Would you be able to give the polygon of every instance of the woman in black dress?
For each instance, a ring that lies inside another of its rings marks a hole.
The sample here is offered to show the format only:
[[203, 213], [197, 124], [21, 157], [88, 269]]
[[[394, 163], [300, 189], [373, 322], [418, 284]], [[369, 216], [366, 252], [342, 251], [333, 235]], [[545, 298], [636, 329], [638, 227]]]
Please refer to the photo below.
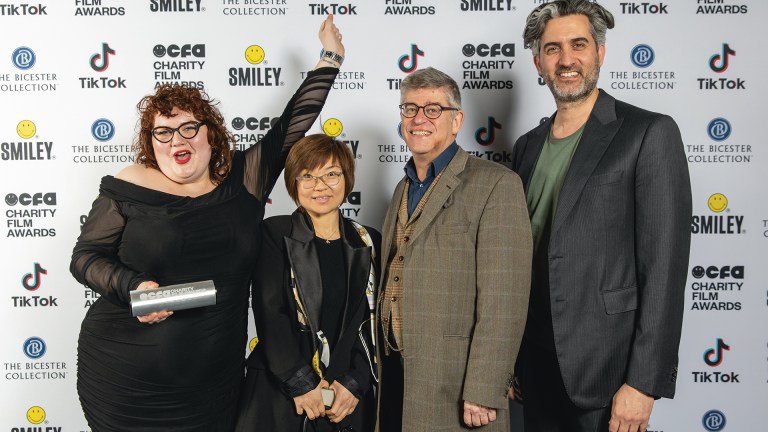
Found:
[[[72, 254], [71, 270], [76, 279], [102, 295], [87, 311], [78, 341], [78, 392], [86, 419], [94, 432], [111, 431], [232, 431], [242, 374], [247, 333], [248, 291], [260, 240], [260, 226], [266, 201], [280, 173], [290, 147], [308, 130], [318, 115], [337, 74], [345, 50], [331, 16], [323, 22], [319, 36], [325, 51], [337, 54], [322, 58], [288, 103], [282, 115], [263, 140], [244, 152], [232, 150], [233, 141], [214, 102], [195, 88], [163, 86], [139, 103], [141, 130], [137, 139], [139, 164], [128, 167], [115, 176], [104, 176], [96, 199]], [[133, 318], [130, 311], [130, 292], [134, 290], [212, 279], [217, 289], [217, 305], [187, 310], [156, 312]]]
[[[296, 432], [305, 431], [372, 431], [374, 422], [373, 371], [371, 332], [371, 307], [378, 270], [374, 249], [379, 247], [381, 234], [341, 215], [339, 208], [354, 186], [354, 158], [347, 145], [324, 135], [311, 135], [301, 140], [291, 149], [286, 163], [285, 180], [288, 192], [300, 208], [290, 215], [272, 217], [264, 220], [262, 250], [256, 269], [252, 301], [259, 341], [248, 359], [248, 370], [242, 396], [237, 432], [266, 431]], [[331, 389], [336, 396], [330, 408], [324, 407], [321, 389]]]

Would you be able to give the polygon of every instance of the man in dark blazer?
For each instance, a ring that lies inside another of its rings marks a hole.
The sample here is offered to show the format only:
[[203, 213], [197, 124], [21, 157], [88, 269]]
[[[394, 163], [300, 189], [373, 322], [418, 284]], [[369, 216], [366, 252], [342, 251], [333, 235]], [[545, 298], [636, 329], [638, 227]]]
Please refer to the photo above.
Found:
[[596, 87], [604, 56], [606, 28], [613, 28], [613, 16], [603, 7], [588, 0], [560, 1], [540, 5], [528, 16], [523, 43], [532, 49], [534, 64], [554, 95], [558, 112], [518, 140], [513, 150], [513, 168], [524, 181], [534, 240], [534, 260], [528, 322], [516, 369], [521, 385], [526, 431], [646, 431], [654, 399], [674, 396], [690, 241], [691, 199], [689, 173], [679, 130], [672, 118], [622, 103]]
[[502, 165], [468, 155], [455, 141], [464, 119], [458, 85], [451, 77], [431, 67], [411, 73], [401, 84], [401, 132], [412, 156], [405, 168], [406, 174], [396, 187], [382, 229], [382, 280], [377, 304], [378, 344], [380, 373], [378, 430], [382, 432], [464, 431], [469, 427], [480, 427], [481, 431], [509, 432], [506, 395], [523, 331], [530, 287], [531, 235], [522, 183], [517, 175]]

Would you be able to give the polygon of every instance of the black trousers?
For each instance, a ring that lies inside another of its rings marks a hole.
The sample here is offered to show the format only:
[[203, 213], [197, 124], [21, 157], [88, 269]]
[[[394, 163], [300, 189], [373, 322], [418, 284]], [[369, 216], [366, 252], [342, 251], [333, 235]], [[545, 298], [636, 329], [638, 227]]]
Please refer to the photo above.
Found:
[[583, 409], [574, 405], [567, 394], [561, 377], [561, 373], [555, 352], [541, 348], [525, 342], [519, 356], [521, 363], [517, 369], [520, 379], [521, 390], [523, 399], [523, 411], [525, 432], [603, 432], [607, 431], [611, 410], [611, 406], [592, 409]]
[[379, 415], [380, 432], [402, 432], [403, 400], [404, 378], [402, 358], [398, 352], [390, 350], [390, 355], [382, 355], [382, 381], [380, 384], [380, 399], [381, 405]]

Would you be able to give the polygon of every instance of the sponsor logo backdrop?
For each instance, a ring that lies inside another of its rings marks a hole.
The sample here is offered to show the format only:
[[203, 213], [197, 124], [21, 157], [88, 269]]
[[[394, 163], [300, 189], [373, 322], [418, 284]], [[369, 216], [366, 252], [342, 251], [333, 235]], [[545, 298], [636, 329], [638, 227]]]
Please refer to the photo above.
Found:
[[[325, 133], [346, 142], [356, 155], [360, 176], [342, 211], [363, 223], [378, 227], [409, 154], [398, 132], [399, 85], [403, 77], [421, 67], [434, 66], [452, 75], [462, 88], [466, 120], [457, 142], [473, 155], [506, 164], [515, 139], [555, 110], [551, 94], [534, 72], [530, 51], [523, 49], [521, 36], [524, 19], [539, 0], [351, 0], [344, 2], [324, 0], [9, 0], [0, 2], [0, 198], [0, 250], [2, 261], [0, 284], [0, 431], [88, 431], [75, 393], [77, 336], [83, 315], [98, 295], [73, 281], [68, 269], [72, 247], [104, 175], [112, 175], [135, 160], [130, 147], [136, 130], [136, 102], [162, 82], [205, 88], [217, 100], [240, 150], [255, 144], [269, 129], [321, 50], [316, 34], [322, 18], [332, 12], [345, 37], [348, 57], [313, 133]], [[657, 401], [649, 430], [669, 432], [758, 430], [768, 421], [764, 403], [768, 398], [768, 199], [768, 142], [761, 130], [768, 84], [757, 75], [768, 67], [755, 33], [763, 27], [768, 8], [763, 0], [682, 0], [663, 2], [603, 1], [615, 15], [618, 28], [610, 31], [599, 85], [616, 97], [645, 108], [673, 115], [681, 127], [693, 182], [692, 248], [676, 400]], [[280, 180], [267, 207], [267, 215], [290, 213], [294, 208]]]

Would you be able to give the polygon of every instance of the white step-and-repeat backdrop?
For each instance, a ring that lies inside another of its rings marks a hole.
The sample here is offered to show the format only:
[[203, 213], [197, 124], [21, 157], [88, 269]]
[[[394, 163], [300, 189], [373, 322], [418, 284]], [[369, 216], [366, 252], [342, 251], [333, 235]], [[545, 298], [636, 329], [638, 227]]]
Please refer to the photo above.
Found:
[[[466, 118], [457, 142], [476, 156], [506, 163], [514, 140], [556, 109], [549, 91], [537, 77], [530, 52], [522, 48], [523, 20], [539, 0], [7, 0], [0, 2], [0, 176], [0, 228], [0, 370], [0, 432], [88, 431], [76, 395], [76, 339], [83, 315], [96, 296], [69, 276], [70, 252], [103, 177], [134, 161], [131, 148], [137, 121], [135, 104], [159, 84], [171, 82], [204, 88], [217, 99], [240, 149], [250, 146], [262, 136], [321, 53], [316, 34], [323, 17], [333, 12], [347, 47], [347, 60], [313, 132], [325, 132], [347, 142], [357, 156], [359, 178], [344, 212], [362, 222], [378, 227], [408, 154], [398, 132], [399, 80], [417, 68], [432, 66], [451, 74], [462, 88]], [[768, 419], [768, 210], [765, 184], [768, 179], [768, 140], [761, 128], [766, 116], [767, 81], [757, 75], [768, 68], [761, 35], [768, 13], [764, 0], [700, 0], [634, 1], [608, 0], [602, 3], [616, 15], [617, 28], [609, 31], [600, 86], [619, 99], [673, 116], [681, 127], [693, 182], [692, 252], [686, 289], [686, 306], [676, 399], [656, 402], [650, 430], [669, 432], [765, 430]], [[279, 183], [268, 206], [268, 215], [292, 212], [294, 206]], [[246, 50], [254, 45], [263, 49], [263, 58], [248, 57]]]

